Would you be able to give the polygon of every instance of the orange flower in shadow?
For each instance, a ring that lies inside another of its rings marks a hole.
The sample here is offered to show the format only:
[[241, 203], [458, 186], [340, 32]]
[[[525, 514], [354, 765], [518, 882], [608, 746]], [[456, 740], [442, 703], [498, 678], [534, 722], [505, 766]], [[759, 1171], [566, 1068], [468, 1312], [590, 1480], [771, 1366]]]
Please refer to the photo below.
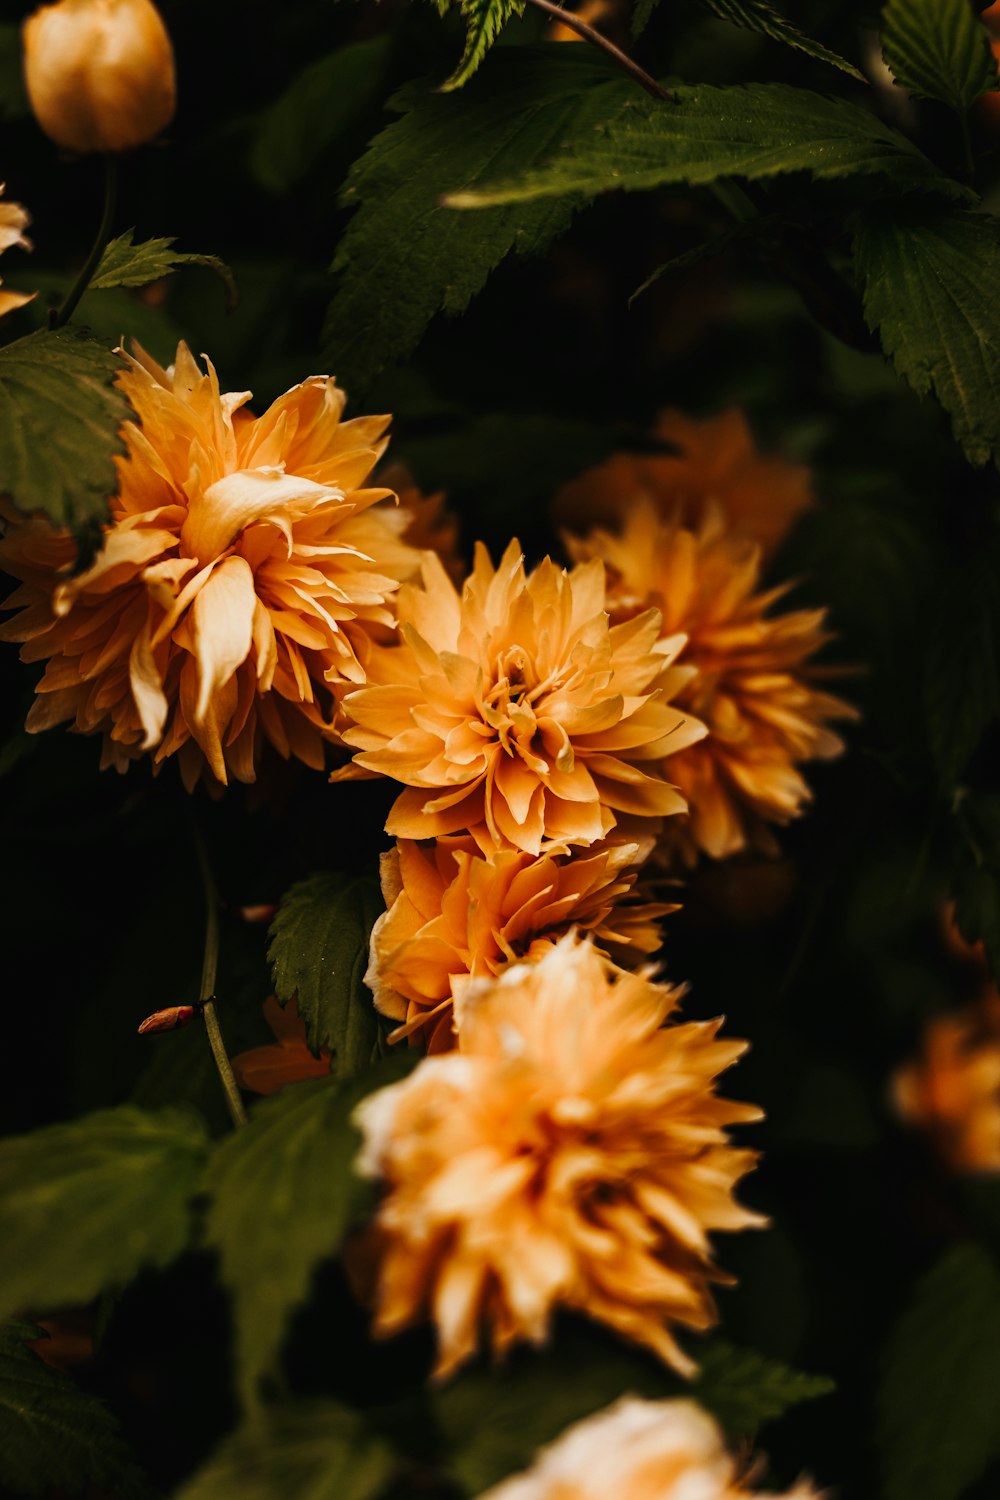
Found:
[[636, 884], [638, 867], [652, 845], [600, 843], [574, 853], [531, 855], [519, 850], [496, 850], [484, 858], [471, 838], [458, 836], [424, 844], [402, 839], [382, 860], [382, 887], [388, 908], [372, 929], [370, 966], [365, 977], [380, 1012], [402, 1024], [389, 1037], [390, 1043], [407, 1036], [436, 1053], [455, 1046], [452, 992], [455, 977], [497, 975], [511, 962], [537, 960], [572, 926], [592, 933], [599, 946], [620, 961], [648, 956], [661, 946], [658, 919], [676, 906], [626, 901]]
[[294, 1000], [283, 1007], [273, 995], [264, 1002], [264, 1016], [275, 1038], [275, 1042], [245, 1051], [232, 1057], [233, 1072], [241, 1089], [264, 1095], [274, 1094], [286, 1085], [312, 1078], [327, 1076], [330, 1070], [330, 1053], [323, 1048], [317, 1058], [307, 1046], [305, 1023], [299, 1016]]
[[831, 719], [856, 717], [850, 705], [816, 686], [820, 671], [809, 663], [827, 641], [823, 610], [772, 611], [787, 589], [760, 589], [761, 547], [729, 531], [720, 511], [711, 508], [696, 529], [663, 519], [648, 499], [629, 507], [618, 533], [598, 529], [584, 537], [568, 537], [567, 543], [577, 560], [601, 558], [608, 571], [608, 598], [613, 620], [627, 621], [653, 607], [662, 612], [664, 637], [683, 632], [688, 641], [679, 660], [696, 671], [678, 695], [678, 703], [708, 725], [708, 738], [670, 758], [669, 771], [690, 806], [687, 818], [673, 820], [664, 831], [665, 844], [691, 863], [699, 850], [720, 859], [750, 847], [770, 851], [775, 847], [767, 825], [784, 824], [800, 814], [812, 794], [798, 768], [800, 762], [837, 756], [844, 745], [828, 726]]
[[959, 1012], [938, 1016], [926, 1024], [918, 1056], [897, 1070], [892, 1081], [892, 1093], [896, 1109], [903, 1121], [925, 1133], [949, 1168], [956, 1173], [1000, 1172], [1000, 994], [990, 985], [974, 1004]]
[[758, 541], [765, 555], [773, 552], [814, 499], [808, 467], [759, 454], [744, 413], [735, 408], [701, 421], [672, 410], [661, 413], [650, 436], [677, 449], [675, 453], [619, 453], [565, 486], [556, 499], [557, 522], [577, 532], [595, 525], [616, 525], [635, 501], [645, 498], [664, 518], [680, 517], [687, 526], [697, 528], [711, 506], [722, 510], [729, 530]]
[[670, 702], [688, 681], [690, 670], [671, 666], [684, 638], [665, 641], [655, 609], [611, 628], [606, 611], [604, 572], [600, 561], [567, 571], [547, 560], [528, 575], [516, 540], [495, 569], [482, 545], [477, 547], [475, 566], [459, 596], [435, 555], [424, 554], [422, 585], [404, 584], [398, 597], [400, 645], [374, 648], [367, 662], [368, 686], [346, 696], [343, 710], [354, 722], [342, 738], [357, 750], [355, 765], [335, 774], [334, 780], [364, 772], [386, 775], [405, 785], [388, 818], [386, 830], [398, 838], [429, 838], [469, 831], [483, 851], [510, 846], [535, 855], [554, 845], [589, 844], [608, 835], [622, 814], [653, 819], [684, 811], [685, 803], [667, 779], [662, 762], [704, 735], [704, 726]]
[[345, 395], [326, 377], [314, 377], [284, 394], [258, 419], [243, 410], [250, 393], [222, 394], [212, 365], [205, 375], [182, 343], [173, 370], [165, 371], [140, 352], [118, 380], [140, 421], [124, 424], [127, 455], [117, 460], [119, 484], [99, 555], [87, 570], [74, 575], [75, 545], [68, 534], [8, 512], [11, 528], [0, 547], [0, 565], [23, 583], [5, 605], [21, 612], [0, 631], [1, 638], [23, 642], [22, 659], [48, 662], [26, 728], [34, 732], [68, 720], [77, 731], [104, 735], [104, 764], [124, 770], [130, 760], [149, 750], [157, 764], [176, 753], [188, 788], [204, 774], [211, 782], [254, 781], [261, 740], [319, 770], [333, 729], [336, 697], [365, 680], [363, 660], [373, 634], [392, 632], [395, 589], [419, 558], [399, 537], [404, 521], [376, 503], [391, 492], [362, 487], [384, 447], [384, 417], [340, 421]]
[[760, 1117], [758, 1108], [717, 1097], [715, 1079], [743, 1053], [745, 1043], [719, 1040], [720, 1021], [668, 1025], [682, 992], [612, 968], [593, 947], [570, 934], [533, 964], [513, 964], [497, 979], [458, 978], [454, 988], [460, 1050], [422, 1059], [408, 1079], [368, 1096], [354, 1114], [365, 1140], [357, 1168], [365, 1175], [382, 1179], [386, 1190], [365, 1254], [376, 1270], [375, 1332], [387, 1336], [429, 1316], [438, 1327], [438, 1376], [447, 1375], [476, 1351], [484, 1327], [496, 1352], [520, 1340], [544, 1342], [557, 1306], [575, 1308], [654, 1350], [668, 1364], [688, 1375], [696, 1368], [675, 1339], [677, 1328], [704, 1329], [716, 1321], [710, 1283], [727, 1279], [714, 1266], [708, 1231], [741, 1229], [764, 1222], [734, 1201], [733, 1186], [754, 1165], [755, 1153], [733, 1147], [726, 1127]]

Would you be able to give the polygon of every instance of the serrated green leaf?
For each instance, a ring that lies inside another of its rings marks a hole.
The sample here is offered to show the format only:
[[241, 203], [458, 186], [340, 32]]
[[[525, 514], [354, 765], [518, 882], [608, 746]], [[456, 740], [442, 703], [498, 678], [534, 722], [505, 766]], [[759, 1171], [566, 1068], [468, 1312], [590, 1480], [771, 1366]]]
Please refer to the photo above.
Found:
[[512, 250], [522, 256], [541, 252], [569, 223], [576, 205], [568, 202], [498, 210], [478, 219], [449, 213], [441, 207], [441, 195], [454, 188], [471, 188], [498, 171], [506, 175], [530, 169], [555, 141], [593, 130], [601, 119], [636, 94], [635, 85], [588, 48], [540, 46], [496, 49], [467, 88], [445, 95], [428, 83], [411, 84], [390, 102], [403, 117], [379, 134], [352, 169], [341, 202], [357, 209], [341, 242], [333, 268], [339, 279], [326, 323], [324, 360], [357, 398], [387, 364], [407, 358], [436, 312], [461, 313], [495, 268]]
[[0, 1142], [0, 1220], [5, 1228], [0, 1240], [0, 1319], [23, 1309], [41, 1310], [89, 1301], [105, 1288], [127, 1282], [143, 1267], [165, 1267], [187, 1246], [192, 1232], [191, 1201], [205, 1158], [208, 1143], [203, 1123], [193, 1112], [177, 1109], [150, 1112], [126, 1105]]
[[991, 292], [1000, 277], [1000, 228], [994, 219], [958, 211], [942, 211], [915, 218], [868, 213], [860, 218], [855, 237], [855, 262], [864, 284], [864, 312], [869, 327], [877, 332], [898, 373], [922, 396], [932, 391], [951, 418], [953, 434], [971, 462], [980, 465], [1000, 452], [1000, 305]]
[[467, 82], [478, 68], [501, 30], [511, 18], [523, 14], [525, 0], [459, 0], [459, 7], [467, 26], [466, 39], [463, 54], [455, 71], [442, 87], [446, 92], [460, 87]]
[[774, 1360], [718, 1341], [691, 1346], [700, 1371], [692, 1385], [643, 1352], [576, 1320], [561, 1320], [552, 1345], [542, 1350], [518, 1350], [499, 1367], [485, 1364], [466, 1371], [433, 1397], [433, 1417], [444, 1438], [447, 1471], [469, 1496], [476, 1496], [505, 1476], [530, 1464], [538, 1448], [555, 1440], [567, 1427], [612, 1403], [625, 1391], [653, 1400], [692, 1395], [706, 1406], [734, 1438], [747, 1436], [797, 1403], [823, 1395], [835, 1388], [829, 1379], [801, 1374]]
[[752, 1435], [758, 1427], [783, 1415], [790, 1407], [832, 1393], [836, 1387], [831, 1379], [794, 1370], [780, 1361], [766, 1357], [753, 1350], [739, 1348], [717, 1339], [695, 1354], [700, 1368], [692, 1387], [692, 1394], [713, 1413], [725, 1430], [733, 1437]]
[[125, 450], [119, 427], [133, 414], [127, 400], [113, 382], [123, 367], [117, 355], [74, 328], [55, 331], [41, 330], [0, 348], [0, 488], [23, 513], [43, 512], [56, 526], [66, 526], [91, 545], [108, 513], [108, 500], [118, 487], [113, 457]]
[[87, 291], [143, 286], [162, 278], [184, 265], [200, 265], [212, 270], [223, 282], [227, 291], [227, 302], [230, 309], [236, 306], [238, 295], [235, 280], [230, 267], [218, 257], [204, 254], [175, 252], [171, 249], [176, 237], [157, 237], [137, 244], [133, 243], [134, 229], [130, 229], [107, 244]]
[[963, 116], [982, 93], [1000, 88], [997, 70], [986, 29], [974, 13], [968, 0], [888, 0], [882, 15], [882, 41], [884, 57], [897, 83], [917, 96], [942, 101]]
[[986, 1249], [971, 1243], [954, 1247], [917, 1283], [912, 1300], [892, 1333], [885, 1352], [877, 1400], [877, 1433], [883, 1464], [885, 1500], [956, 1500], [1000, 1449], [1000, 1272]]
[[124, 1442], [115, 1419], [104, 1403], [43, 1362], [25, 1343], [44, 1337], [43, 1330], [22, 1323], [0, 1326], [0, 1486], [12, 1494], [27, 1496], [49, 1494], [54, 1488], [65, 1494], [78, 1494], [90, 1485], [126, 1500], [152, 1493]]
[[306, 67], [274, 102], [264, 108], [258, 119], [247, 162], [256, 181], [271, 192], [285, 194], [308, 176], [364, 111], [381, 100], [392, 40], [385, 35], [344, 46]]
[[836, 52], [809, 37], [791, 22], [768, 0], [704, 0], [708, 7], [723, 20], [787, 45], [816, 60], [830, 65], [863, 83], [868, 81], [859, 70]]
[[329, 1400], [304, 1399], [291, 1406], [271, 1408], [257, 1421], [229, 1437], [207, 1463], [180, 1491], [175, 1500], [278, 1500], [373, 1500], [383, 1489], [395, 1467], [394, 1455], [384, 1441], [370, 1430], [361, 1415]]
[[924, 697], [929, 746], [944, 787], [952, 788], [964, 771], [989, 725], [1000, 717], [1000, 549], [991, 546], [978, 553], [975, 559], [960, 566], [955, 575], [940, 591], [931, 627], [925, 667]]
[[589, 196], [614, 189], [638, 190], [671, 184], [705, 185], [722, 177], [763, 178], [799, 171], [824, 180], [874, 174], [883, 176], [892, 195], [918, 190], [972, 201], [972, 192], [943, 173], [907, 139], [857, 104], [781, 84], [769, 83], [721, 87], [685, 84], [672, 89], [671, 100], [659, 101], [632, 90], [616, 110], [610, 109], [592, 129], [552, 139], [532, 169], [515, 178], [496, 166], [485, 184], [470, 188], [456, 182], [444, 201], [452, 208], [486, 208], [578, 194]]
[[268, 956], [273, 968], [275, 995], [284, 1004], [294, 999], [306, 1027], [308, 1044], [315, 1054], [325, 1047], [332, 1052], [331, 1070], [335, 1076], [349, 1076], [368, 1065], [378, 1038], [378, 1022], [371, 993], [364, 984], [371, 927], [385, 906], [375, 880], [321, 872], [295, 885], [286, 893], [271, 926]]
[[223, 1141], [215, 1151], [206, 1174], [206, 1188], [212, 1196], [206, 1238], [220, 1253], [223, 1279], [234, 1301], [237, 1380], [244, 1403], [251, 1408], [258, 1400], [260, 1379], [274, 1369], [291, 1315], [306, 1300], [312, 1275], [319, 1262], [336, 1254], [346, 1234], [363, 1216], [373, 1200], [374, 1186], [355, 1175], [354, 1164], [360, 1138], [350, 1119], [355, 1106], [371, 1090], [396, 1081], [412, 1062], [409, 1056], [396, 1054], [358, 1078], [340, 1082], [324, 1079], [296, 1084], [254, 1107], [248, 1125]]

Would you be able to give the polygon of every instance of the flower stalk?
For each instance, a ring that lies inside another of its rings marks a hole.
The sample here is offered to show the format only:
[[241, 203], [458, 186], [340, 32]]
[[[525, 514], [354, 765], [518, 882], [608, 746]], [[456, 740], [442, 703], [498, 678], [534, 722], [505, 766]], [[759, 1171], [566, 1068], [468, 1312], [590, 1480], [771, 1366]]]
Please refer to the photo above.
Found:
[[50, 313], [50, 328], [54, 330], [64, 326], [69, 320], [90, 283], [109, 240], [117, 202], [118, 174], [118, 158], [107, 152], [104, 156], [104, 200], [102, 216], [95, 240], [85, 263], [59, 308]]
[[219, 898], [201, 831], [195, 825], [195, 843], [206, 908], [206, 935], [198, 1006], [204, 1018], [208, 1039], [234, 1127], [247, 1125], [247, 1116], [225, 1045], [215, 1005], [215, 989], [219, 949]]

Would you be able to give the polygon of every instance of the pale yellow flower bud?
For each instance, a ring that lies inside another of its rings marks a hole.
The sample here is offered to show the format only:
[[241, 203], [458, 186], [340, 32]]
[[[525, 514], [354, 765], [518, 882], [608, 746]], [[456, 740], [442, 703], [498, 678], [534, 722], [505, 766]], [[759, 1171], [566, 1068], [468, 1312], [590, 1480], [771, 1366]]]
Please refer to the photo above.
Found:
[[155, 137], [170, 122], [175, 110], [175, 72], [172, 46], [161, 17], [150, 0], [62, 0], [36, 10], [23, 25], [25, 76], [32, 108], [43, 130], [59, 145], [80, 152], [117, 152], [133, 148]]

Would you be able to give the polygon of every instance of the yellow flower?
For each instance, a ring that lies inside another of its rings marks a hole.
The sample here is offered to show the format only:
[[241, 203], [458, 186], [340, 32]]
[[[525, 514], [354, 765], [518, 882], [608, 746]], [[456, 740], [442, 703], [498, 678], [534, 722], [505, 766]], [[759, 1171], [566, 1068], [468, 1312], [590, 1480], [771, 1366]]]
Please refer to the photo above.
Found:
[[490, 1489], [480, 1500], [743, 1500], [753, 1495], [759, 1500], [819, 1500], [816, 1490], [803, 1480], [781, 1497], [746, 1487], [752, 1475], [728, 1452], [718, 1423], [693, 1400], [648, 1401], [626, 1395], [612, 1406], [571, 1426], [553, 1443], [540, 1452], [529, 1470]]
[[160, 133], [174, 116], [176, 94], [174, 59], [171, 42], [159, 13], [150, 0], [62, 0], [36, 9], [23, 27], [25, 76], [31, 106], [43, 131], [60, 146], [79, 152], [120, 152], [147, 142]]
[[892, 1081], [893, 1099], [901, 1119], [926, 1133], [950, 1169], [957, 1173], [1000, 1172], [1000, 994], [989, 985], [976, 1003], [956, 1013], [937, 1016], [927, 1023], [918, 1056], [898, 1069]]
[[696, 529], [662, 519], [650, 501], [641, 499], [626, 512], [620, 533], [601, 530], [566, 540], [575, 559], [602, 559], [609, 574], [608, 597], [613, 619], [626, 621], [654, 606], [662, 612], [664, 635], [682, 631], [688, 639], [680, 660], [697, 670], [677, 701], [705, 721], [710, 733], [703, 742], [670, 759], [669, 770], [689, 804], [689, 816], [668, 826], [665, 837], [691, 859], [698, 848], [719, 859], [749, 847], [773, 848], [767, 824], [785, 824], [800, 814], [811, 793], [797, 766], [801, 761], [836, 756], [844, 746], [827, 721], [855, 716], [849, 705], [814, 685], [818, 671], [808, 663], [829, 638], [823, 630], [824, 610], [771, 613], [786, 588], [760, 589], [761, 553], [759, 546], [729, 531], [719, 510], [711, 508]]
[[0, 565], [23, 583], [6, 604], [23, 611], [0, 631], [1, 638], [24, 642], [23, 660], [48, 662], [26, 728], [35, 732], [69, 719], [79, 732], [104, 734], [104, 762], [124, 771], [130, 759], [152, 750], [156, 764], [177, 753], [188, 788], [205, 772], [220, 782], [253, 780], [260, 739], [316, 768], [323, 768], [324, 741], [331, 738], [336, 696], [365, 679], [362, 661], [373, 631], [391, 635], [397, 582], [419, 559], [397, 536], [403, 520], [386, 507], [370, 509], [390, 492], [361, 487], [384, 447], [385, 417], [340, 421], [345, 397], [332, 380], [316, 376], [284, 394], [258, 419], [243, 410], [250, 393], [221, 394], [213, 367], [204, 375], [183, 343], [170, 373], [141, 353], [119, 379], [140, 421], [124, 425], [127, 455], [118, 461], [119, 483], [101, 551], [89, 569], [73, 576], [74, 543], [42, 521], [15, 518], [0, 548]]
[[342, 737], [358, 750], [354, 766], [404, 783], [385, 828], [396, 837], [420, 839], [471, 830], [482, 850], [508, 845], [536, 855], [551, 844], [587, 844], [608, 835], [622, 813], [651, 819], [684, 811], [684, 801], [664, 777], [663, 760], [703, 736], [705, 727], [670, 704], [691, 673], [670, 665], [684, 639], [664, 640], [655, 610], [611, 629], [607, 618], [603, 569], [599, 561], [568, 572], [547, 560], [527, 576], [517, 542], [511, 542], [497, 570], [480, 544], [472, 573], [459, 596], [435, 554], [424, 554], [422, 586], [405, 585], [399, 595], [400, 645], [375, 649], [368, 663], [368, 686], [347, 696], [343, 706], [355, 723]]
[[382, 886], [388, 909], [376, 922], [371, 935], [371, 959], [366, 979], [381, 1013], [404, 1024], [388, 1038], [425, 1041], [430, 1052], [444, 1051], [456, 1044], [452, 1018], [452, 984], [457, 975], [496, 975], [510, 962], [538, 959], [572, 926], [591, 931], [601, 946], [618, 956], [651, 954], [661, 945], [657, 918], [677, 908], [661, 904], [623, 904], [637, 881], [637, 868], [650, 849], [636, 844], [597, 844], [576, 853], [533, 855], [514, 849], [495, 850], [484, 858], [469, 837], [455, 836], [427, 844], [404, 840], [382, 858]]
[[701, 421], [672, 410], [661, 413], [650, 436], [678, 451], [664, 454], [618, 453], [563, 488], [555, 502], [558, 522], [578, 532], [594, 525], [615, 525], [637, 499], [648, 499], [665, 519], [680, 516], [685, 524], [696, 529], [711, 506], [723, 510], [728, 529], [757, 541], [769, 555], [813, 501], [809, 469], [779, 458], [760, 455], [743, 412], [735, 408]]
[[[30, 251], [33, 247], [24, 232], [30, 223], [30, 216], [23, 206], [14, 202], [0, 202], [0, 252], [15, 246]], [[31, 301], [36, 293], [25, 294], [8, 290], [4, 291], [0, 282], [0, 317]], [[5, 184], [0, 183], [0, 198], [5, 190]]]
[[429, 1316], [438, 1325], [438, 1375], [446, 1375], [476, 1350], [483, 1324], [496, 1352], [519, 1340], [544, 1341], [557, 1306], [575, 1308], [649, 1347], [684, 1374], [695, 1368], [673, 1337], [676, 1327], [704, 1329], [716, 1320], [709, 1283], [727, 1279], [713, 1266], [708, 1230], [739, 1229], [764, 1222], [734, 1201], [732, 1187], [754, 1164], [755, 1154], [732, 1146], [725, 1127], [760, 1117], [759, 1109], [715, 1096], [715, 1078], [743, 1053], [745, 1043], [718, 1040], [720, 1021], [662, 1025], [675, 1011], [681, 991], [612, 969], [596, 949], [569, 934], [533, 964], [512, 965], [497, 979], [460, 978], [453, 983], [460, 1050], [423, 1059], [407, 1080], [368, 1096], [355, 1115], [365, 1139], [358, 1169], [387, 1185], [372, 1235], [377, 1278], [375, 1329], [389, 1335]]

